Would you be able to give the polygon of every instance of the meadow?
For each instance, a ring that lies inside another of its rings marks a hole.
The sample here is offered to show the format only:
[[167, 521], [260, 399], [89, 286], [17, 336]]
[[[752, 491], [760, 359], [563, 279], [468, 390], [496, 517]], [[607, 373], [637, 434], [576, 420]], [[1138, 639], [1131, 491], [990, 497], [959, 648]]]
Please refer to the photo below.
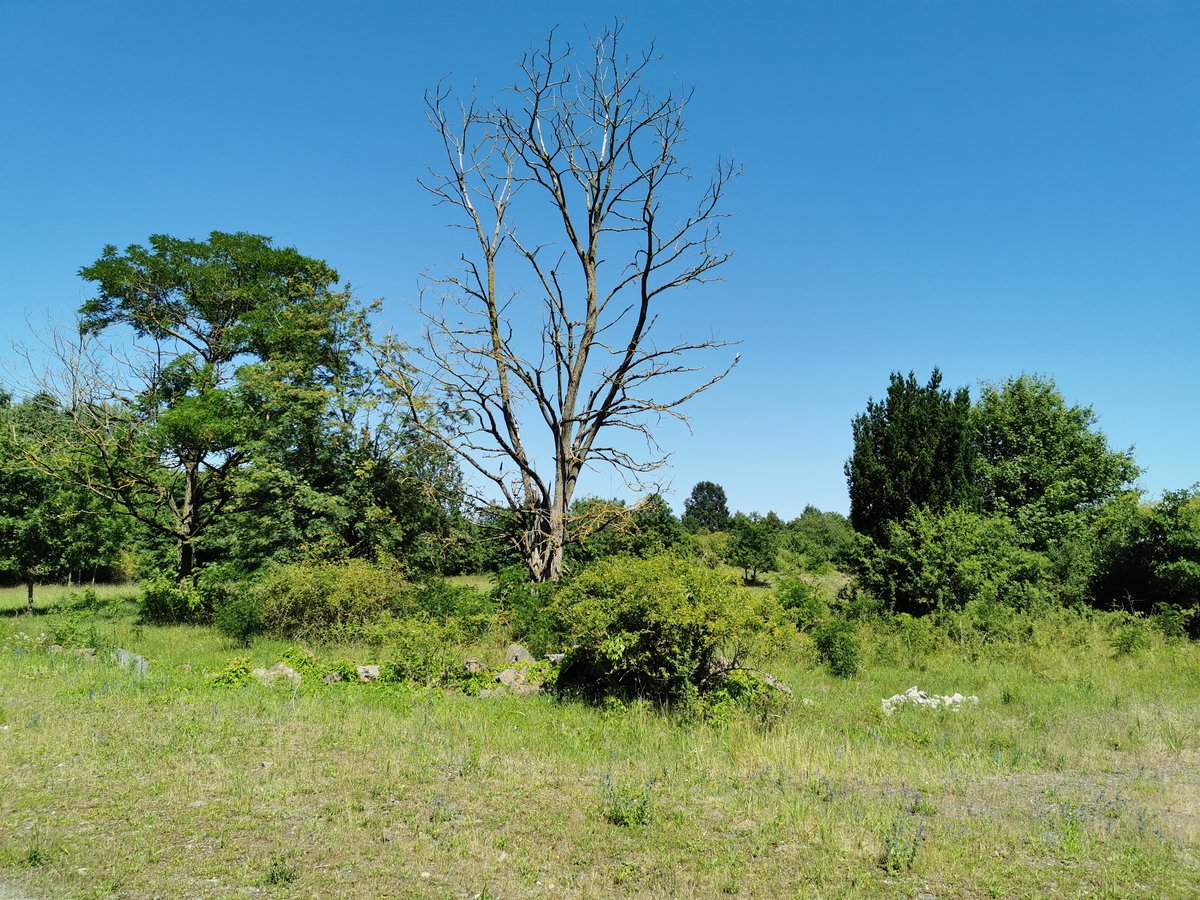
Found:
[[[1195, 897], [1200, 883], [1200, 650], [1109, 614], [1062, 611], [1027, 624], [1019, 638], [980, 644], [882, 624], [860, 624], [863, 669], [851, 679], [834, 678], [807, 647], [761, 662], [795, 692], [786, 707], [699, 716], [637, 702], [592, 706], [542, 695], [481, 697], [403, 684], [219, 684], [213, 677], [239, 656], [266, 668], [295, 647], [262, 637], [243, 649], [209, 627], [139, 625], [129, 589], [103, 588], [92, 599], [41, 589], [35, 615], [25, 615], [22, 591], [0, 591], [0, 896], [55, 897], [955, 897]], [[913, 685], [933, 693], [976, 695], [980, 702], [957, 711], [907, 708], [885, 715], [880, 701]], [[371, 661], [364, 646], [311, 646], [319, 658]], [[119, 646], [148, 659], [145, 676], [118, 667], [110, 655]], [[498, 663], [505, 641], [498, 635], [461, 652]], [[96, 647], [96, 659], [48, 651], [49, 644]]]

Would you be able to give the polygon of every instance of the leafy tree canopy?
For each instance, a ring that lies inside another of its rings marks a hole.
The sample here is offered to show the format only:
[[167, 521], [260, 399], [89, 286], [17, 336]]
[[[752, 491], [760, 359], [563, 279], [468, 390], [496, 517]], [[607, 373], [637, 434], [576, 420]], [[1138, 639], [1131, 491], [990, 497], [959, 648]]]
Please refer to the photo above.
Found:
[[1091, 514], [1130, 485], [1140, 472], [1130, 451], [1111, 450], [1103, 433], [1096, 428], [1097, 418], [1091, 407], [1068, 405], [1053, 380], [1025, 374], [998, 384], [985, 384], [973, 415], [977, 453], [976, 472], [981, 489], [980, 501], [983, 512], [1009, 517], [1032, 547], [1043, 551], [1058, 541], [1085, 535]]
[[942, 375], [936, 367], [925, 385], [919, 384], [911, 370], [906, 378], [894, 371], [884, 400], [869, 399], [866, 411], [852, 420], [853, 452], [845, 467], [851, 503], [850, 520], [857, 531], [879, 539], [887, 522], [902, 521], [914, 507], [942, 508], [972, 502], [974, 453], [971, 438], [971, 407], [968, 389], [963, 387], [953, 391], [941, 388]]
[[685, 499], [682, 520], [684, 527], [693, 532], [702, 530], [721, 531], [728, 528], [730, 517], [725, 490], [718, 484], [711, 481], [701, 481], [695, 485], [689, 497]]

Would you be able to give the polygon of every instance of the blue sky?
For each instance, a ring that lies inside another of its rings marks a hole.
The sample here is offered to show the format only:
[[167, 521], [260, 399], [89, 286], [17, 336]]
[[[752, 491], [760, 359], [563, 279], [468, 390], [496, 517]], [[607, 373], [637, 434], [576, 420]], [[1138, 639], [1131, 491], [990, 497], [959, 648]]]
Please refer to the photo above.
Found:
[[[579, 43], [585, 27], [627, 15], [629, 47], [657, 39], [660, 82], [694, 84], [687, 160], [701, 172], [720, 155], [735, 155], [745, 170], [730, 194], [725, 246], [737, 252], [721, 282], [686, 294], [669, 315], [680, 332], [740, 340], [741, 363], [732, 377], [691, 405], [693, 432], [664, 428], [676, 508], [698, 479], [722, 483], [734, 508], [796, 516], [806, 504], [847, 511], [842, 463], [850, 451], [850, 419], [885, 389], [889, 371], [940, 367], [951, 387], [1035, 371], [1054, 377], [1068, 400], [1092, 405], [1113, 445], [1135, 447], [1151, 495], [1200, 480], [1200, 352], [1200, 4], [1193, 2], [847, 2], [638, 4], [494, 3], [123, 2], [81, 3], [0, 0], [0, 333], [8, 340], [28, 343], [50, 316], [66, 322], [89, 292], [75, 274], [108, 244], [143, 242], [151, 232], [202, 237], [213, 229], [262, 233], [332, 263], [364, 299], [384, 297], [388, 323], [411, 332], [419, 273], [453, 263], [456, 237], [415, 181], [438, 151], [422, 113], [421, 93], [442, 78], [491, 94], [512, 81], [518, 56], [552, 26]], [[583, 484], [585, 493], [619, 494], [619, 484], [604, 473]]]

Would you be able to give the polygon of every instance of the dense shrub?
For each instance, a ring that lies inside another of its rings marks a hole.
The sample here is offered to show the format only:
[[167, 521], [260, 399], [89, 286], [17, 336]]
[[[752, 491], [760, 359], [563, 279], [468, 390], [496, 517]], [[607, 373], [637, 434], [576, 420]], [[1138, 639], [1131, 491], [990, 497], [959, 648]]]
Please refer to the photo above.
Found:
[[252, 638], [263, 632], [264, 625], [261, 602], [259, 597], [248, 592], [242, 592], [223, 597], [214, 608], [213, 623], [217, 630], [244, 646], [249, 646]]
[[781, 581], [777, 590], [777, 596], [781, 606], [786, 611], [801, 630], [808, 630], [829, 615], [829, 606], [815, 586], [799, 578], [788, 578]]
[[853, 677], [860, 670], [860, 648], [854, 623], [838, 620], [831, 620], [822, 623], [813, 629], [813, 635], [821, 660], [827, 664], [834, 675], [843, 678]]
[[606, 696], [643, 697], [660, 703], [689, 698], [719, 685], [717, 658], [723, 652], [733, 663], [743, 658], [755, 641], [785, 619], [773, 595], [755, 596], [740, 590], [724, 576], [694, 561], [669, 555], [645, 559], [610, 559], [591, 567], [560, 589], [552, 610], [571, 648], [557, 678], [559, 690], [593, 700]]
[[563, 645], [564, 637], [550, 607], [557, 587], [550, 583], [531, 583], [525, 566], [515, 566], [502, 569], [497, 574], [496, 585], [489, 597], [494, 607], [507, 620], [513, 639], [519, 641], [537, 658]]
[[147, 580], [143, 585], [139, 601], [140, 620], [152, 624], [195, 623], [211, 621], [212, 609], [210, 598], [189, 579], [178, 583], [159, 574]]
[[952, 508], [940, 513], [919, 507], [901, 523], [886, 522], [883, 539], [866, 543], [855, 565], [861, 584], [895, 611], [917, 613], [961, 607], [974, 600], [993, 601], [1017, 608], [1035, 608], [1055, 597], [1050, 587], [1050, 561], [1046, 556], [1023, 548], [1016, 528], [1006, 517], [986, 517], [961, 508]]
[[352, 559], [340, 562], [298, 563], [273, 568], [249, 589], [251, 598], [260, 604], [264, 629], [271, 634], [308, 638], [326, 638], [346, 633], [375, 620], [401, 603], [406, 586], [399, 568]]

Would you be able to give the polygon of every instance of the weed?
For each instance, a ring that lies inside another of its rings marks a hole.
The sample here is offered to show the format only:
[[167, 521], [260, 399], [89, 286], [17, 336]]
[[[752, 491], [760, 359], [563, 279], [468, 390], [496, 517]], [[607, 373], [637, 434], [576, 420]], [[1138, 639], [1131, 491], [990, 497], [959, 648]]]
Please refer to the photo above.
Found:
[[650, 777], [643, 787], [633, 787], [615, 784], [610, 772], [604, 776], [601, 784], [602, 790], [604, 818], [610, 823], [621, 827], [646, 826], [652, 823], [652, 790], [654, 783], [654, 776]]
[[884, 836], [880, 865], [889, 875], [898, 875], [911, 870], [915, 863], [918, 849], [924, 838], [924, 821], [909, 811], [901, 810], [896, 814], [889, 833]]
[[250, 683], [252, 677], [249, 659], [245, 657], [234, 657], [225, 668], [211, 675], [210, 679], [213, 684], [228, 686], [242, 686]]
[[21, 864], [29, 868], [40, 868], [48, 864], [51, 860], [51, 855], [48, 848], [43, 844], [40, 830], [35, 829], [31, 837], [30, 844], [24, 855], [20, 859]]
[[267, 885], [275, 886], [288, 885], [297, 880], [299, 874], [298, 869], [295, 865], [289, 862], [282, 856], [273, 857], [264, 880]]

